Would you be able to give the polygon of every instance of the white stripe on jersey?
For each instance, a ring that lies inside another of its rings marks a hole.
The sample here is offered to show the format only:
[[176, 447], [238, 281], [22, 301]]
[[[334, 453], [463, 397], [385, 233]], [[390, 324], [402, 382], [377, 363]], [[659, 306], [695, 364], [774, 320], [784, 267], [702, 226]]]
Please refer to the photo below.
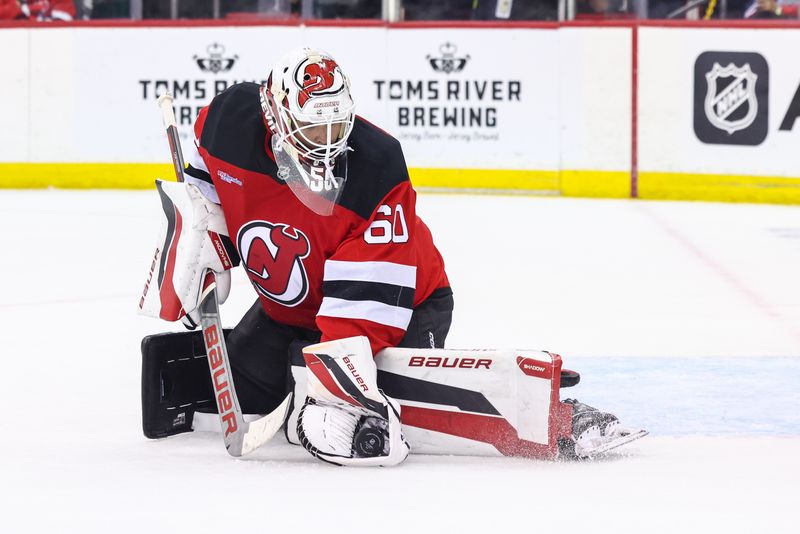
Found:
[[393, 306], [374, 301], [352, 301], [329, 297], [324, 297], [317, 316], [323, 316], [350, 319], [357, 319], [366, 320], [400, 329], [406, 330], [411, 318], [412, 310], [405, 308]]
[[353, 281], [376, 282], [411, 288], [416, 288], [416, 267], [389, 262], [373, 261], [361, 261], [355, 262], [349, 261], [327, 260], [324, 267], [323, 281]]

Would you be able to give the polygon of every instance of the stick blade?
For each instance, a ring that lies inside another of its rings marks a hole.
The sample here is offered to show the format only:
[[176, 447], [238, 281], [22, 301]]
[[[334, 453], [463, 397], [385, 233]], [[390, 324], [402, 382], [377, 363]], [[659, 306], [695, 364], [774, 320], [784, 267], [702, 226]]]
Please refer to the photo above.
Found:
[[249, 423], [243, 437], [240, 453], [240, 455], [245, 455], [250, 453], [268, 442], [282, 427], [287, 415], [292, 398], [292, 394], [289, 394], [277, 408], [265, 416], [255, 421]]

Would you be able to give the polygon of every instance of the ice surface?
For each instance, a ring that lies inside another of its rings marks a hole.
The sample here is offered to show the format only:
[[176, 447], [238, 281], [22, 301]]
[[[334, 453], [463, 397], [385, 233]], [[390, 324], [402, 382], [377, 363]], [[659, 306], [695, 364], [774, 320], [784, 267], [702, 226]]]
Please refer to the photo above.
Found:
[[[360, 470], [329, 467], [279, 440], [243, 460], [232, 460], [225, 452], [218, 434], [195, 433], [158, 441], [146, 441], [140, 430], [139, 342], [145, 334], [183, 328], [137, 316], [135, 310], [153, 252], [159, 204], [154, 192], [0, 191], [1, 280], [6, 281], [0, 305], [4, 359], [0, 448], [1, 532], [149, 532], [369, 532], [797, 533], [800, 466], [800, 208], [783, 206], [421, 194], [418, 206], [446, 260], [457, 306], [449, 347], [529, 347], [559, 351], [568, 367], [582, 371], [582, 384], [564, 393], [617, 413], [626, 423], [647, 426], [654, 434], [596, 463], [554, 463], [506, 459], [413, 456], [400, 468]], [[241, 273], [222, 312], [224, 322], [233, 325], [255, 298]]]

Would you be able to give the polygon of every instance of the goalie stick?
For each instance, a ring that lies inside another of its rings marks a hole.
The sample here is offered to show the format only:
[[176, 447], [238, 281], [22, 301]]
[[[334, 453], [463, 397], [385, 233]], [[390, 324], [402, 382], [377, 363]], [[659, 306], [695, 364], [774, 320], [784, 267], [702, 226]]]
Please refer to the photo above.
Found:
[[170, 148], [172, 161], [176, 178], [178, 182], [184, 182], [184, 170], [185, 166], [180, 143], [173, 107], [173, 98], [172, 94], [168, 92], [164, 92], [157, 98], [157, 103], [162, 113], [162, 118], [166, 131], [167, 138]]
[[[215, 275], [211, 270], [205, 272], [203, 287], [199, 300], [199, 313], [205, 348], [210, 370], [220, 421], [223, 431], [226, 449], [232, 456], [237, 457], [250, 453], [271, 439], [284, 423], [292, 395], [290, 393], [277, 408], [262, 418], [245, 423], [235, 390], [220, 317]], [[157, 99], [170, 146], [172, 160], [177, 180], [184, 182], [184, 162], [172, 104], [173, 98], [169, 92], [165, 92]]]

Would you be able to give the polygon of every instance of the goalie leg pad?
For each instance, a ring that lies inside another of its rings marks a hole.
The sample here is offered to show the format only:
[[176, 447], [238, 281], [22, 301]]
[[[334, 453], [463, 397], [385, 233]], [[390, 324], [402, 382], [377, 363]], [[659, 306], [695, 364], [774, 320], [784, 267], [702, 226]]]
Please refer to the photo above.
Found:
[[145, 337], [142, 341], [142, 419], [144, 435], [148, 438], [155, 439], [191, 431], [194, 414], [197, 410], [215, 411], [215, 403], [205, 351], [201, 332], [159, 334]]
[[[558, 456], [558, 443], [563, 440], [571, 440], [572, 407], [558, 401], [561, 378], [567, 376], [568, 386], [577, 383], [579, 374], [568, 371], [562, 373], [560, 356], [543, 351], [422, 349], [386, 348], [373, 359], [378, 369], [377, 382], [384, 394], [402, 405], [401, 417], [403, 432], [415, 453], [492, 456], [505, 455], [552, 459]], [[291, 369], [295, 384], [296, 406], [287, 425], [287, 439], [293, 444], [300, 440], [292, 431], [292, 418], [296, 418], [306, 397], [308, 372], [303, 359], [293, 356]]]
[[[217, 413], [203, 340], [202, 332], [154, 334], [142, 340], [142, 410], [144, 435], [149, 438], [160, 438], [192, 430], [194, 413]], [[245, 414], [268, 414], [281, 403], [291, 388], [287, 381], [287, 357], [290, 345], [297, 347], [296, 352], [302, 360], [302, 347], [318, 341], [318, 334], [307, 330], [280, 324], [272, 321], [264, 312], [257, 300], [233, 330], [226, 329], [224, 334], [230, 353], [233, 380], [241, 408]]]

